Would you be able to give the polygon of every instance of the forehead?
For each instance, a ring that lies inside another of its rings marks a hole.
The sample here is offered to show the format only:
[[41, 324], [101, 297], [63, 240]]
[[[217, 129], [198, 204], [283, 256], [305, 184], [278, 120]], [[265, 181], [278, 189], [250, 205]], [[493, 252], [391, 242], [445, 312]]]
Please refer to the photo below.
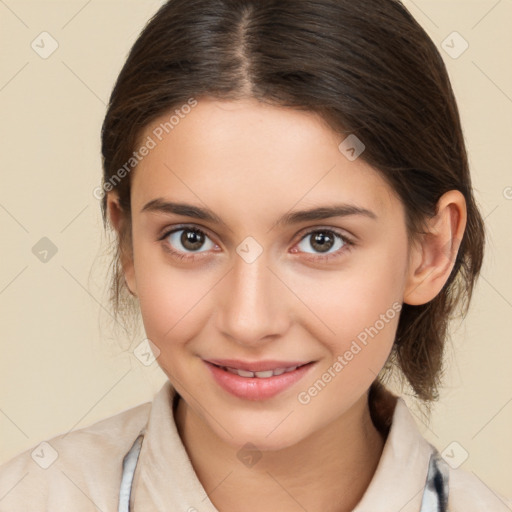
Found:
[[146, 127], [140, 140], [142, 144], [151, 140], [152, 149], [139, 163], [132, 178], [132, 209], [139, 210], [149, 201], [156, 198], [177, 199], [205, 203], [212, 209], [230, 207], [234, 214], [243, 210], [262, 216], [281, 213], [299, 203], [304, 206], [317, 206], [326, 202], [348, 202], [364, 207], [370, 206], [377, 213], [399, 206], [392, 190], [379, 173], [360, 158], [350, 162], [337, 146], [347, 136], [335, 133], [317, 114], [260, 103], [255, 100], [221, 101], [202, 99], [193, 107], [172, 117], [173, 113], [165, 114]]

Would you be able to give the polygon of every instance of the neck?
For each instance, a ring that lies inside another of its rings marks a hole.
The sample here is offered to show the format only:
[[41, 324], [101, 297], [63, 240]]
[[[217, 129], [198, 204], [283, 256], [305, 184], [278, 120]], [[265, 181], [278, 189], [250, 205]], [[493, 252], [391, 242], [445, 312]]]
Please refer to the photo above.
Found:
[[251, 511], [261, 510], [263, 495], [266, 510], [284, 512], [304, 509], [310, 512], [347, 512], [353, 510], [362, 497], [372, 478], [380, 459], [385, 439], [373, 423], [366, 393], [341, 417], [294, 445], [277, 451], [266, 451], [257, 464], [247, 467], [241, 464], [237, 456], [240, 448], [227, 444], [205, 425], [183, 399], [179, 400], [175, 414], [177, 428], [198, 477], [213, 504], [220, 512]]

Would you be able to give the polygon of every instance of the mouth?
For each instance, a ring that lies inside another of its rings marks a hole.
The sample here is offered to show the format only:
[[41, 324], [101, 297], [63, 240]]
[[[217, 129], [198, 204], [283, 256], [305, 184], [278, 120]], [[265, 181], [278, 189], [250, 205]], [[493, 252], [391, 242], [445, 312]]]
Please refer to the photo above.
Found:
[[252, 401], [269, 399], [293, 387], [308, 374], [313, 371], [316, 361], [303, 362], [295, 361], [263, 361], [251, 363], [245, 363], [237, 361], [219, 360], [212, 361], [203, 360], [215, 382], [225, 391], [238, 398]]
[[312, 363], [310, 362], [307, 363], [297, 364], [286, 367], [282, 366], [273, 369], [257, 371], [251, 371], [243, 369], [228, 366], [224, 366], [211, 363], [218, 368], [230, 373], [235, 374], [241, 377], [248, 378], [257, 378], [264, 379], [273, 377], [292, 372], [298, 369]]

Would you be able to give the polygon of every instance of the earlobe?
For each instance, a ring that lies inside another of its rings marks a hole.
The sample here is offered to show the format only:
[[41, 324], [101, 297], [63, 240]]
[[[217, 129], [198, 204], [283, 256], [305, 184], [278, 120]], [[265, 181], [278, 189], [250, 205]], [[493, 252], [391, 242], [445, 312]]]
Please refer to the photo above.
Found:
[[126, 215], [119, 203], [119, 199], [117, 194], [112, 192], [107, 195], [107, 210], [109, 221], [116, 232], [119, 246], [120, 261], [123, 272], [125, 284], [129, 292], [133, 296], [137, 297], [137, 292], [134, 268], [131, 234], [131, 228], [129, 220], [127, 220]]
[[404, 302], [410, 305], [420, 305], [425, 304], [436, 297], [440, 292], [447, 281], [454, 266], [466, 225], [466, 203], [463, 194], [455, 189], [444, 193], [437, 203], [436, 215], [427, 222], [427, 230], [411, 249], [407, 279], [404, 294]]

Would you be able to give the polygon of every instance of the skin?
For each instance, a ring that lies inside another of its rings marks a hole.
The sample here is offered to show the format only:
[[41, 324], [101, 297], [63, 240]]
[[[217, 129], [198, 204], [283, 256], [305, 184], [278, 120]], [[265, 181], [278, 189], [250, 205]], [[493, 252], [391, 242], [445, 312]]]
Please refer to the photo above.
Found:
[[[350, 162], [337, 148], [344, 137], [335, 133], [315, 114], [262, 104], [252, 100], [221, 102], [204, 98], [140, 163], [132, 176], [131, 192], [133, 251], [127, 249], [122, 260], [127, 285], [139, 301], [146, 333], [159, 350], [158, 363], [182, 397], [176, 413], [176, 424], [198, 477], [219, 511], [260, 511], [262, 495], [267, 510], [351, 511], [364, 493], [376, 469], [385, 440], [372, 423], [366, 394], [391, 352], [399, 316], [395, 315], [321, 392], [304, 405], [297, 400], [298, 393], [305, 391], [346, 351], [365, 328], [371, 326], [396, 303], [423, 304], [437, 295], [449, 276], [466, 221], [464, 197], [452, 190], [440, 198], [437, 216], [429, 220], [429, 234], [409, 244], [403, 204], [379, 174], [360, 158]], [[254, 401], [234, 397], [216, 384], [202, 359], [231, 358], [252, 361], [265, 359], [317, 361], [305, 378], [271, 399]], [[364, 208], [374, 213], [376, 218], [357, 214], [280, 226], [275, 221], [287, 212], [341, 203]], [[140, 210], [155, 198], [210, 208], [226, 225], [175, 214]], [[184, 224], [205, 231], [205, 245], [195, 251], [180, 244], [180, 234], [158, 240], [168, 231]], [[235, 250], [247, 236], [253, 237], [264, 251], [249, 264]], [[314, 228], [334, 236], [329, 261], [307, 233]], [[113, 191], [108, 197], [109, 216], [116, 230], [122, 229], [127, 220]], [[236, 454], [248, 442], [262, 458], [250, 468], [242, 464]], [[183, 254], [196, 254], [196, 260], [181, 259], [168, 253], [167, 246]], [[142, 141], [168, 116], [163, 116], [145, 129]], [[331, 231], [350, 239], [354, 245], [345, 245]]]

